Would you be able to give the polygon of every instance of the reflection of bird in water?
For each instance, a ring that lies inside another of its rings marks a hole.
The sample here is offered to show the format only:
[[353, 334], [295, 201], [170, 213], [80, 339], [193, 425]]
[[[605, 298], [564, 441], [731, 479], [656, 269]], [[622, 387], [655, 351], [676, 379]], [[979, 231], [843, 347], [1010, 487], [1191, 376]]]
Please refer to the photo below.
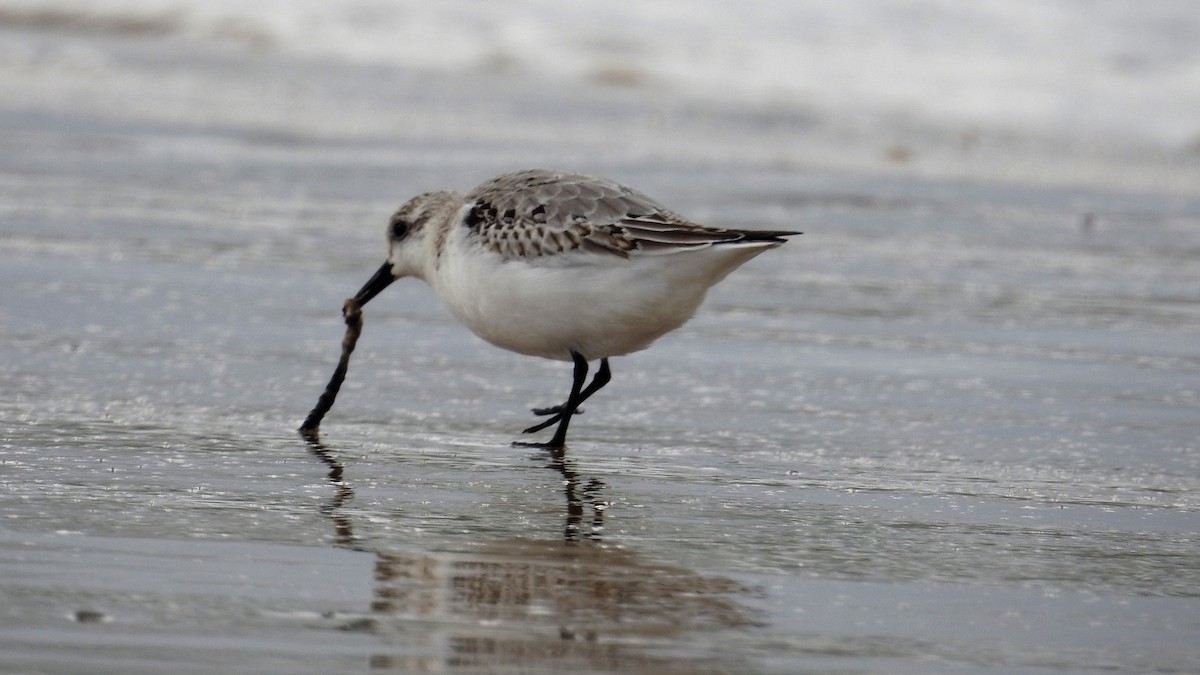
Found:
[[[703, 576], [689, 570], [646, 561], [631, 551], [595, 544], [566, 546], [560, 541], [511, 540], [490, 542], [469, 553], [377, 553], [372, 629], [398, 647], [399, 656], [373, 656], [371, 665], [406, 670], [422, 669], [478, 672], [499, 668], [552, 666], [554, 671], [729, 672], [738, 668], [705, 651], [705, 636], [714, 631], [754, 625], [748, 611], [737, 600], [747, 589], [731, 579]], [[420, 640], [425, 653], [413, 656], [413, 622], [435, 626], [436, 645]], [[685, 641], [693, 636], [697, 648], [669, 656], [655, 649]]]
[[[551, 453], [549, 467], [562, 476], [566, 501], [566, 521], [563, 540], [513, 539], [479, 543], [462, 552], [375, 552], [375, 589], [369, 614], [344, 623], [344, 629], [374, 632], [396, 648], [394, 655], [384, 650], [370, 658], [370, 667], [401, 672], [456, 671], [474, 672], [539, 666], [559, 671], [614, 671], [699, 673], [739, 671], [739, 664], [726, 662], [708, 647], [706, 637], [715, 631], [753, 625], [750, 613], [738, 600], [749, 590], [731, 579], [701, 575], [690, 570], [644, 560], [637, 553], [600, 543], [607, 503], [600, 498], [605, 483], [597, 479], [584, 480], [561, 453]], [[344, 478], [344, 466], [328, 448], [310, 439], [309, 449], [329, 467], [328, 477], [336, 496], [321, 510], [333, 520], [338, 545], [362, 550], [345, 507], [355, 494]], [[685, 657], [680, 651], [659, 652], [656, 648], [690, 640], [696, 644]], [[588, 505], [593, 513], [589, 524], [584, 523]]]
[[[566, 504], [566, 520], [564, 528], [564, 541], [571, 543], [580, 539], [599, 540], [603, 530], [604, 513], [609, 504], [600, 497], [605, 484], [599, 479], [590, 479], [581, 486], [579, 474], [561, 452], [551, 452], [548, 467], [562, 475]], [[327, 478], [335, 490], [334, 496], [321, 512], [331, 517], [335, 525], [335, 543], [350, 548], [358, 548], [351, 521], [341, 510], [354, 495], [353, 489], [344, 478], [345, 465], [314, 435], [304, 436], [311, 453], [329, 467]], [[583, 519], [586, 504], [592, 507], [592, 518], [587, 530], [583, 531]]]

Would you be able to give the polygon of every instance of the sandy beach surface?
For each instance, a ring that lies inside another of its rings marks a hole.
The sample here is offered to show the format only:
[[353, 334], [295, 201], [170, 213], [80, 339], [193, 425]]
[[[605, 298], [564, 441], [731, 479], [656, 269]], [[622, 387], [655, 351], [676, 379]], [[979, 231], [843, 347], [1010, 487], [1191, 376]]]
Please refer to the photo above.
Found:
[[[1132, 18], [1116, 3], [1014, 3], [1004, 17], [884, 0], [825, 10], [773, 2], [698, 18], [685, 2], [614, 14], [515, 2], [508, 13], [453, 1], [432, 10], [400, 3], [143, 2], [0, 2], [0, 671], [18, 673], [634, 672], [639, 673], [1188, 673], [1200, 671], [1200, 130], [1200, 21], [1190, 3], [1149, 3]], [[386, 217], [406, 198], [429, 189], [467, 189], [502, 170], [555, 167], [608, 176], [643, 190], [698, 222], [806, 233], [728, 277], [689, 324], [644, 352], [613, 360], [614, 380], [574, 423], [566, 459], [509, 445], [532, 420], [528, 410], [563, 398], [570, 366], [497, 351], [459, 326], [420, 281], [399, 282], [371, 303], [345, 388], [314, 443], [294, 431], [333, 371], [343, 330], [339, 307], [383, 261]], [[1079, 32], [1073, 42], [1041, 35], [1054, 26]]]

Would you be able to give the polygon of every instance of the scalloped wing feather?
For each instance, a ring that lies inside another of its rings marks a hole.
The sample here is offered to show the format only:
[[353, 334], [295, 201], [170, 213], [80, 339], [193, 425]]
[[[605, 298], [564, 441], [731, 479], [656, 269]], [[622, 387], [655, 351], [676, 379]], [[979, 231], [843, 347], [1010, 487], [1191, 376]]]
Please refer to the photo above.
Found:
[[538, 170], [529, 170], [503, 174], [475, 188], [466, 196], [470, 207], [464, 221], [482, 245], [507, 258], [531, 258], [577, 251], [626, 258], [638, 253], [657, 254], [700, 249], [719, 244], [743, 241], [766, 245], [782, 242], [778, 237], [792, 233], [773, 232], [762, 238], [753, 232], [700, 226], [672, 213], [650, 197], [612, 181], [579, 174]]

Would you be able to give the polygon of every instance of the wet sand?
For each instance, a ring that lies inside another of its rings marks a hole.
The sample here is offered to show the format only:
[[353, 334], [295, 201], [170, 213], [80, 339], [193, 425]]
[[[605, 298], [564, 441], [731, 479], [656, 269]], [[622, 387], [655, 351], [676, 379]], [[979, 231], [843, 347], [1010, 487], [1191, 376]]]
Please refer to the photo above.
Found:
[[[87, 37], [79, 48], [105, 53], [104, 78], [58, 64], [53, 77], [0, 107], [0, 669], [16, 672], [1190, 672], [1199, 668], [1193, 637], [1200, 626], [1200, 197], [1189, 189], [1187, 167], [1168, 163], [1155, 190], [1140, 182], [1098, 184], [1094, 166], [1061, 180], [1013, 180], [1017, 166], [967, 180], [910, 137], [912, 160], [887, 159], [886, 145], [850, 148], [873, 161], [811, 162], [800, 151], [810, 132], [818, 147], [836, 145], [805, 124], [715, 108], [649, 102], [628, 89], [549, 90], [520, 78], [443, 80], [383, 69], [217, 54], [198, 49], [164, 52], [157, 42]], [[383, 226], [392, 208], [420, 190], [467, 187], [513, 166], [556, 166], [613, 176], [702, 221], [763, 229], [799, 227], [807, 233], [771, 255], [757, 258], [712, 293], [695, 321], [647, 351], [613, 362], [614, 382], [575, 420], [566, 460], [509, 445], [531, 418], [527, 409], [560, 399], [567, 386], [564, 364], [538, 361], [490, 348], [459, 326], [416, 281], [395, 285], [367, 308], [362, 340], [319, 444], [295, 433], [337, 360], [342, 302], [383, 260]], [[59, 55], [80, 37], [36, 33], [5, 36]], [[957, 160], [964, 176], [979, 162], [1011, 161], [1025, 149]], [[788, 138], [776, 153], [744, 148], [747, 139]]]

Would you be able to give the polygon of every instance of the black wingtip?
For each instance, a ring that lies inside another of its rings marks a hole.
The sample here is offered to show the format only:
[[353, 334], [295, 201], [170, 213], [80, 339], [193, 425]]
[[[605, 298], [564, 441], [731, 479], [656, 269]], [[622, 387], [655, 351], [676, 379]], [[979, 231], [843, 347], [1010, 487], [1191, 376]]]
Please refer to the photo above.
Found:
[[743, 237], [738, 241], [761, 241], [775, 243], [781, 243], [785, 242], [787, 237], [799, 235], [804, 233], [797, 231], [772, 231], [750, 230], [742, 230]]

